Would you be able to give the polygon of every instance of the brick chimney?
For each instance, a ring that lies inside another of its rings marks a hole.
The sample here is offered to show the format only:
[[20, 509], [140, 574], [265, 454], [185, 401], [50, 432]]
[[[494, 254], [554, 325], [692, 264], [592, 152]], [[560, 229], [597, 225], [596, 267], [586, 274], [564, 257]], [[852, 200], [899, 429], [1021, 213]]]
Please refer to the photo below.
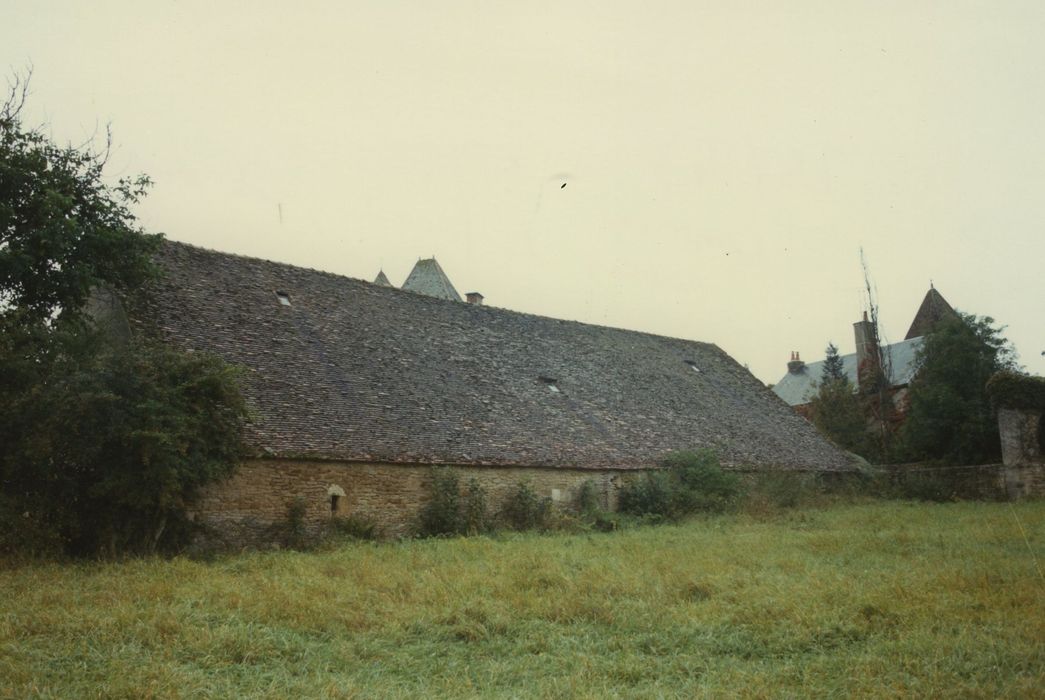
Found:
[[472, 304], [477, 306], [481, 306], [484, 298], [482, 294], [478, 292], [470, 292], [466, 294], [466, 299], [467, 303]]
[[805, 363], [800, 358], [800, 353], [797, 351], [791, 351], [791, 358], [787, 365], [789, 374], [798, 374], [804, 369]]

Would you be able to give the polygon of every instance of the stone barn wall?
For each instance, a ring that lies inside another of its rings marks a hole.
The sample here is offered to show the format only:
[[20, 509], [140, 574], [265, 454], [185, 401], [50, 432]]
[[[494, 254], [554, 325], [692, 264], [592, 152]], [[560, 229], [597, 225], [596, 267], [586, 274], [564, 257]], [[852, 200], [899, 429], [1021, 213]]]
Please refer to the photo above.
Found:
[[[431, 467], [425, 465], [260, 459], [244, 462], [232, 478], [206, 489], [191, 515], [197, 522], [207, 527], [215, 540], [229, 547], [258, 545], [270, 540], [273, 525], [285, 522], [290, 505], [300, 498], [305, 505], [305, 526], [314, 532], [333, 518], [353, 516], [374, 522], [381, 537], [407, 536], [413, 532], [421, 510], [430, 497]], [[521, 481], [528, 481], [537, 493], [563, 505], [572, 503], [581, 484], [593, 480], [606, 508], [616, 509], [618, 489], [634, 470], [605, 470], [548, 468], [453, 466], [463, 485], [474, 476], [485, 489], [490, 510], [494, 512]], [[332, 497], [336, 497], [336, 511], [332, 511]]]

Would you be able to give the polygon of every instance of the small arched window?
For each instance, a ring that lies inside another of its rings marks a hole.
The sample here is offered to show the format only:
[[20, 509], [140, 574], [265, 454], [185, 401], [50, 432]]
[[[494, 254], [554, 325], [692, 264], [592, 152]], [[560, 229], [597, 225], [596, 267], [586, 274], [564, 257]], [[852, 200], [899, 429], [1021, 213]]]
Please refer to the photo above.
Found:
[[330, 513], [332, 517], [338, 514], [342, 506], [342, 500], [345, 496], [345, 491], [338, 485], [332, 484], [327, 487], [327, 493], [329, 500]]

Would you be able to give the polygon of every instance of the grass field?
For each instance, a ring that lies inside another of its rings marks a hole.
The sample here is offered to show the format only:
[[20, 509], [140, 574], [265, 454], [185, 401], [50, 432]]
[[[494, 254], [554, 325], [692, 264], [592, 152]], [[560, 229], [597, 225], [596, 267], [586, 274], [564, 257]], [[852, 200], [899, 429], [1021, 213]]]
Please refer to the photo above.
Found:
[[258, 553], [201, 563], [183, 559], [73, 565], [25, 565], [0, 572], [0, 696], [73, 698], [214, 697], [851, 697], [1045, 697], [1045, 583], [1035, 565], [1045, 566], [1045, 503], [935, 505], [885, 502], [785, 512], [771, 517], [725, 516], [609, 534], [483, 538], [343, 546], [318, 553]]

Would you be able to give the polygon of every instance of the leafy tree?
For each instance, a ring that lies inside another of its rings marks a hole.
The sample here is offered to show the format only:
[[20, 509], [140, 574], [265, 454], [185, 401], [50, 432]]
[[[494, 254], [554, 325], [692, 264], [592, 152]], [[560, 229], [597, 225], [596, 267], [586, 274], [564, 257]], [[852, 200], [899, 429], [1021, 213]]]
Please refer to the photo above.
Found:
[[145, 176], [108, 186], [102, 176], [106, 157], [83, 148], [54, 146], [39, 130], [24, 128], [19, 117], [27, 93], [25, 81], [16, 80], [0, 112], [0, 446], [0, 534], [0, 548], [41, 541], [71, 553], [146, 551], [177, 544], [186, 535], [185, 510], [202, 485], [231, 473], [239, 457], [246, 409], [234, 371], [215, 358], [184, 353], [139, 338], [134, 344], [121, 343], [88, 321], [85, 305], [93, 288], [104, 287], [126, 294], [156, 273], [149, 259], [160, 238], [142, 233], [128, 207], [143, 195], [149, 181]]
[[838, 353], [837, 347], [830, 342], [825, 351], [825, 359], [817, 392], [810, 402], [810, 418], [820, 431], [842, 448], [869, 457], [870, 447], [867, 430], [867, 419], [864, 406], [852, 383], [844, 372], [842, 360]]
[[[23, 373], [15, 392], [0, 394], [0, 413], [6, 446], [0, 461], [0, 481], [4, 491], [39, 521], [49, 523], [66, 551], [74, 554], [145, 552], [179, 544], [187, 533], [184, 512], [205, 483], [230, 475], [240, 455], [243, 425], [247, 410], [238, 388], [236, 371], [214, 357], [177, 351], [161, 345], [113, 345], [101, 334], [86, 330], [71, 334], [62, 331], [49, 335], [54, 349], [47, 366]], [[0, 357], [5, 367], [19, 363], [6, 352]]]
[[816, 394], [811, 401], [811, 417], [814, 424], [825, 435], [842, 448], [871, 459], [872, 451], [868, 433], [868, 421], [861, 398], [848, 378], [844, 377], [840, 379], [829, 380], [821, 383]]
[[941, 320], [926, 337], [916, 357], [917, 371], [909, 391], [910, 407], [901, 434], [910, 458], [933, 459], [956, 464], [973, 464], [997, 460], [1001, 454], [997, 423], [986, 388], [987, 382], [996, 371], [1016, 369], [1015, 351], [1002, 334], [1003, 328], [996, 328], [992, 318], [959, 313], [958, 317]]
[[151, 183], [147, 176], [121, 180], [111, 187], [103, 178], [106, 156], [86, 148], [54, 145], [39, 129], [24, 128], [20, 116], [27, 94], [28, 80], [15, 80], [0, 111], [0, 303], [0, 316], [7, 326], [49, 322], [60, 311], [72, 317], [79, 315], [92, 288], [103, 282], [119, 291], [132, 288], [144, 281], [151, 272], [149, 257], [160, 236], [143, 234], [128, 207], [142, 198]]

